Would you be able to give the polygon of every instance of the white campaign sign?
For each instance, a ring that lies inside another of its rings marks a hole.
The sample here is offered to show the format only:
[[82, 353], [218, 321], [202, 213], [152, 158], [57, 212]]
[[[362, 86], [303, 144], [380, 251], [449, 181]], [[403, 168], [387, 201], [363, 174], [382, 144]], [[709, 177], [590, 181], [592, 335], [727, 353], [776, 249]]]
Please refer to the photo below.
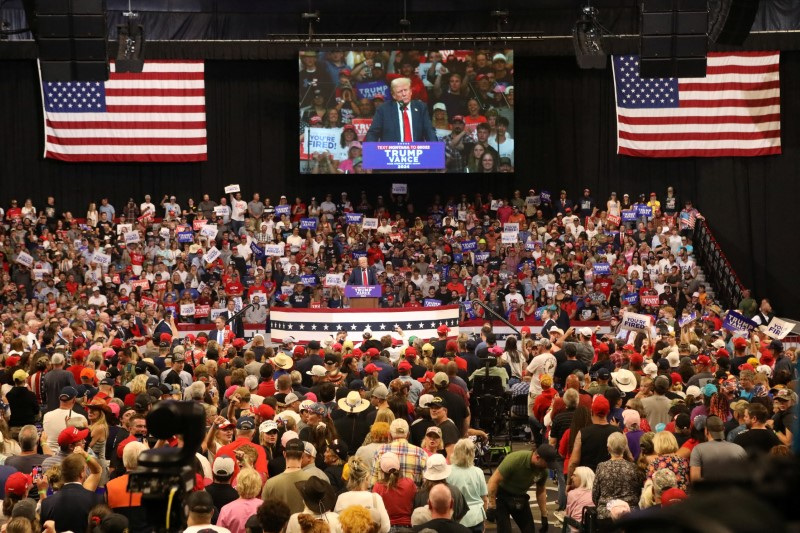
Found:
[[180, 314], [183, 316], [194, 316], [195, 312], [195, 306], [194, 302], [189, 304], [181, 304], [180, 309]]
[[282, 246], [276, 244], [264, 245], [264, 252], [265, 256], [283, 256], [284, 251]]
[[407, 194], [408, 189], [408, 185], [404, 183], [393, 183], [392, 186], [392, 194]]
[[519, 232], [520, 228], [519, 227], [519, 223], [513, 223], [507, 222], [503, 224], [503, 231], [506, 232]]
[[634, 331], [646, 331], [651, 325], [651, 317], [648, 315], [647, 315], [628, 312], [624, 313], [620, 327], [622, 329]]
[[170, 229], [166, 227], [161, 227], [159, 231], [159, 235], [163, 238], [165, 239], [169, 239], [170, 237]]
[[216, 224], [205, 224], [200, 231], [201, 235], [209, 238], [210, 239], [215, 239], [218, 233], [218, 228]]
[[26, 252], [22, 251], [17, 255], [16, 262], [29, 268], [32, 268], [34, 262], [33, 257]]
[[204, 256], [204, 261], [207, 263], [212, 263], [221, 256], [221, 252], [213, 245]]
[[378, 219], [376, 218], [364, 218], [362, 222], [362, 228], [365, 229], [377, 229], [378, 227]]
[[505, 231], [501, 233], [501, 242], [504, 244], [514, 244], [518, 242], [518, 232], [509, 231]]
[[221, 309], [211, 309], [210, 312], [210, 320], [214, 321], [221, 314], [227, 310], [223, 308]]
[[138, 231], [131, 231], [124, 234], [124, 239], [126, 244], [129, 244], [136, 243], [140, 242], [140, 236]]
[[226, 186], [224, 189], [225, 194], [230, 194], [238, 192], [240, 192], [240, 186], [237, 184], [233, 184]]
[[106, 266], [110, 265], [111, 259], [110, 255], [99, 252], [95, 252], [92, 257], [92, 261], [95, 263]]
[[119, 235], [123, 235], [131, 231], [132, 231], [133, 227], [132, 224], [118, 224], [117, 227], [117, 234]]
[[338, 273], [340, 274], [326, 274], [325, 281], [325, 286], [337, 286], [341, 287], [345, 286], [344, 278], [344, 274]]
[[791, 332], [794, 327], [794, 324], [790, 322], [782, 320], [776, 317], [775, 316], [765, 328], [762, 325], [762, 330], [764, 330], [767, 335], [774, 339], [782, 340]]
[[215, 206], [214, 209], [214, 213], [216, 216], [220, 216], [224, 217], [228, 213], [228, 209], [227, 206]]

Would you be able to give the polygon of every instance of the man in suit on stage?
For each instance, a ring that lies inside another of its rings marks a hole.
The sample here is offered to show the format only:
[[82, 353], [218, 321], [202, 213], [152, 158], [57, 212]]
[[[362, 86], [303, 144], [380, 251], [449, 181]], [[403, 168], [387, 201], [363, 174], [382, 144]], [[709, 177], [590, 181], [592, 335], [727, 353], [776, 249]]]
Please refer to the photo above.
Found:
[[[238, 338], [244, 338], [244, 331], [243, 318], [240, 316], [227, 324], [237, 337]], [[229, 298], [227, 302], [227, 310], [219, 315], [227, 321], [236, 314], [234, 298]]]
[[377, 285], [378, 283], [377, 275], [374, 267], [368, 267], [367, 257], [360, 257], [358, 260], [358, 267], [354, 268], [348, 280], [348, 285], [364, 286], [367, 285]]
[[229, 330], [226, 326], [225, 321], [226, 320], [221, 313], [215, 320], [215, 329], [211, 330], [208, 334], [208, 340], [211, 341], [212, 340], [217, 342], [221, 347], [225, 345], [227, 336]]
[[434, 142], [438, 140], [430, 119], [425, 102], [417, 100], [412, 100], [411, 81], [407, 78], [395, 78], [391, 83], [391, 92], [393, 101], [380, 106], [374, 116], [370, 127], [364, 140], [374, 142], [378, 141], [399, 142]]

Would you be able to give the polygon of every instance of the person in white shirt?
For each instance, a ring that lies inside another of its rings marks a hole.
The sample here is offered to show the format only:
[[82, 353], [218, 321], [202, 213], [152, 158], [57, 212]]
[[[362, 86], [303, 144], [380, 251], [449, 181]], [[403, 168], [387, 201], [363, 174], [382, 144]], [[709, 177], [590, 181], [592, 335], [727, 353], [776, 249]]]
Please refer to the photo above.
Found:
[[144, 202], [140, 204], [140, 215], [143, 216], [149, 214], [152, 218], [155, 214], [156, 213], [154, 204], [151, 201], [151, 197], [149, 194], [144, 196]]
[[320, 205], [321, 211], [322, 209], [322, 214], [332, 220], [336, 211], [336, 205], [332, 201], [332, 194], [327, 194], [325, 200]]
[[531, 361], [526, 368], [527, 374], [531, 376], [529, 396], [534, 398], [542, 393], [542, 389], [539, 378], [540, 375], [545, 374], [553, 376], [557, 365], [557, 361], [554, 355], [550, 351], [552, 344], [548, 339], [542, 339], [538, 341], [536, 348], [538, 353]]
[[516, 301], [521, 308], [524, 304], [524, 299], [522, 295], [517, 292], [517, 288], [515, 284], [511, 283], [508, 288], [509, 288], [509, 293], [505, 295], [505, 308], [506, 310], [510, 309], [513, 301]]
[[507, 130], [509, 123], [508, 118], [500, 116], [496, 120], [496, 135], [489, 137], [488, 144], [498, 152], [500, 158], [510, 158], [512, 167], [514, 164], [514, 140], [507, 135]]
[[105, 295], [100, 294], [100, 287], [94, 287], [92, 296], [88, 299], [88, 303], [91, 307], [93, 305], [98, 307], [103, 308], [107, 307], [107, 299]]
[[247, 203], [241, 199], [241, 193], [239, 192], [230, 195], [231, 205], [232, 210], [231, 215], [232, 226], [235, 233], [238, 235], [240, 229], [244, 224], [245, 216], [247, 212]]
[[305, 240], [300, 234], [299, 227], [294, 227], [290, 236], [286, 238], [286, 244], [289, 246], [292, 253], [296, 253], [299, 252]]

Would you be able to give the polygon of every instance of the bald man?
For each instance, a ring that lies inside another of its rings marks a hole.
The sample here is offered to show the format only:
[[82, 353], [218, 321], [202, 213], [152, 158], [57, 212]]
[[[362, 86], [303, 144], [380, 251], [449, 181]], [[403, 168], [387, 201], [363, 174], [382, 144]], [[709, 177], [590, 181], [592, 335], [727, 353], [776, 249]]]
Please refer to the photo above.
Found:
[[428, 505], [431, 515], [431, 520], [415, 527], [414, 531], [432, 530], [438, 533], [469, 533], [470, 530], [452, 519], [454, 501], [449, 487], [443, 484], [437, 484], [430, 489], [428, 500]]

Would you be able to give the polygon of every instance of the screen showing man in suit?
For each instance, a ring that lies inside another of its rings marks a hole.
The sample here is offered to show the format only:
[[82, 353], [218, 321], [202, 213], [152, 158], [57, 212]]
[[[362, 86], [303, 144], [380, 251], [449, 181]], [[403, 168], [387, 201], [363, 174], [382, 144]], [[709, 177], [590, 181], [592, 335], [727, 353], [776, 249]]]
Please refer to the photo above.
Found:
[[299, 146], [301, 173], [318, 174], [371, 173], [363, 165], [362, 142], [444, 142], [445, 171], [451, 173], [514, 172], [514, 122], [513, 49], [491, 50], [400, 50], [302, 51], [297, 58], [301, 98], [299, 108], [301, 131]]

